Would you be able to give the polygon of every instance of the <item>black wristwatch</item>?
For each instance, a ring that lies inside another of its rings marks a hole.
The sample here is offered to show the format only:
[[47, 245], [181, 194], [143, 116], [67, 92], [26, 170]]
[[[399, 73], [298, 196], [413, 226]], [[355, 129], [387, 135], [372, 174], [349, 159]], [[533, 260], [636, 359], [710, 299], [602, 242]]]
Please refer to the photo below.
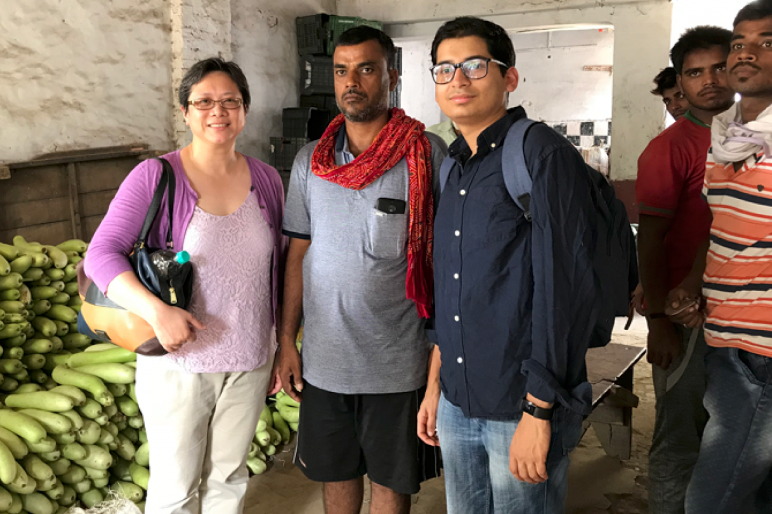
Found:
[[547, 420], [551, 420], [553, 416], [554, 407], [548, 408], [542, 408], [537, 406], [533, 403], [523, 398], [521, 405], [523, 412], [529, 414], [534, 417], [538, 419]]

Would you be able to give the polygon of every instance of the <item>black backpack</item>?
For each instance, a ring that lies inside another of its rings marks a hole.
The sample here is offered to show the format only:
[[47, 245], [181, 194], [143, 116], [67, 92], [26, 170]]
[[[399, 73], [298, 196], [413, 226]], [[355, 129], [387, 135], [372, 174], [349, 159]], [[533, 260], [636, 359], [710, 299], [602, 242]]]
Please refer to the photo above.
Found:
[[[599, 315], [590, 340], [589, 347], [603, 347], [610, 341], [616, 316], [627, 316], [631, 295], [638, 283], [638, 271], [635, 241], [624, 204], [616, 197], [613, 186], [600, 172], [585, 164], [586, 170], [592, 181], [593, 208], [597, 214], [598, 223], [593, 254], [593, 269], [601, 295]], [[524, 212], [526, 220], [531, 221], [530, 206], [530, 194], [532, 187], [532, 180], [526, 164], [523, 147], [526, 133], [536, 122], [527, 118], [521, 118], [512, 125], [507, 134], [502, 151], [502, 169], [506, 187], [513, 200]], [[442, 165], [439, 178], [441, 190], [443, 190], [454, 162], [451, 158], [447, 156]]]

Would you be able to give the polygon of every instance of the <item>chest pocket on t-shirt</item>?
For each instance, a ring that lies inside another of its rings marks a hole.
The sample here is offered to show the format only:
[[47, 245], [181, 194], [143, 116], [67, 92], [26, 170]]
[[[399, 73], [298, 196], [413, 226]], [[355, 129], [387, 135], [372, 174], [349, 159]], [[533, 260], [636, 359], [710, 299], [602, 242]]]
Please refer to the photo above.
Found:
[[408, 228], [408, 209], [404, 208], [405, 213], [388, 213], [373, 207], [367, 217], [367, 236], [365, 242], [365, 250], [368, 254], [377, 259], [399, 259], [406, 255]]

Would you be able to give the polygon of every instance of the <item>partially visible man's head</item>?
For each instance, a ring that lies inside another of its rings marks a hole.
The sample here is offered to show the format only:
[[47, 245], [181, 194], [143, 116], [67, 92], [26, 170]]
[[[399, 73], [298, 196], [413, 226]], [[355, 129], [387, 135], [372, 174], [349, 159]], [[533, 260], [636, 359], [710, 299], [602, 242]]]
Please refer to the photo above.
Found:
[[[431, 49], [431, 58], [434, 66], [432, 72], [435, 82], [435, 97], [442, 111], [454, 122], [462, 125], [486, 120], [506, 110], [507, 95], [517, 88], [518, 74], [515, 68], [515, 52], [511, 39], [503, 28], [491, 22], [472, 17], [460, 17], [445, 23], [435, 35]], [[437, 65], [448, 65], [440, 70]]]
[[730, 107], [734, 100], [734, 92], [727, 84], [727, 59], [731, 34], [728, 30], [712, 26], [700, 26], [688, 30], [683, 34], [671, 50], [671, 59], [678, 76], [678, 83], [684, 95], [692, 107], [713, 113], [719, 113]]
[[676, 120], [680, 118], [689, 108], [689, 104], [682, 92], [680, 87], [677, 82], [677, 73], [673, 67], [668, 67], [664, 69], [655, 77], [654, 82], [656, 86], [650, 93], [661, 97], [668, 113]]
[[336, 40], [333, 57], [333, 67], [336, 101], [339, 109], [349, 121], [364, 123], [372, 121], [385, 113], [388, 109], [390, 91], [396, 87], [399, 76], [396, 67], [396, 52], [394, 44], [390, 37], [380, 30], [365, 26], [359, 26], [346, 31]]
[[729, 85], [743, 96], [751, 97], [768, 96], [772, 95], [772, 0], [755, 0], [740, 10], [734, 21], [734, 28], [728, 61], [729, 77]]

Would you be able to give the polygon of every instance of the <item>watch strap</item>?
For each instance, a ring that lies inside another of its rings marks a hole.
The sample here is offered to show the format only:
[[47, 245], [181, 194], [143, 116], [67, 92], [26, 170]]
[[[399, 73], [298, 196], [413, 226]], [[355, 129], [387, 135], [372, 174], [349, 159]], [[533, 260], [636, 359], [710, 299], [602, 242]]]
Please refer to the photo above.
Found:
[[523, 412], [524, 412], [538, 419], [547, 420], [551, 420], [553, 416], [554, 411], [554, 407], [550, 408], [542, 408], [527, 400], [523, 399], [521, 404]]

